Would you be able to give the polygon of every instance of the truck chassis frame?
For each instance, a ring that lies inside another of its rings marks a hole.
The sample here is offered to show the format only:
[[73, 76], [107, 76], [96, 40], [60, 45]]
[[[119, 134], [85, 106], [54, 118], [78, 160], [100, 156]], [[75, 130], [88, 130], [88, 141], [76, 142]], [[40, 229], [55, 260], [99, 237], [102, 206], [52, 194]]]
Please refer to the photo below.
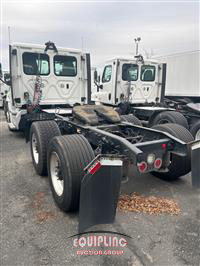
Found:
[[[54, 121], [58, 126], [62, 135], [80, 135], [85, 137], [94, 151], [95, 158], [86, 165], [84, 169], [84, 173], [81, 179], [80, 190], [79, 232], [83, 232], [95, 224], [110, 223], [114, 222], [121, 181], [123, 173], [123, 162], [127, 161], [135, 166], [141, 173], [154, 172], [166, 172], [170, 162], [170, 154], [174, 154], [181, 157], [187, 156], [188, 152], [194, 144], [194, 142], [190, 143], [186, 143], [167, 133], [156, 130], [135, 125], [125, 122], [118, 121], [117, 123], [112, 123], [100, 115], [100, 119], [97, 126], [85, 124], [72, 114], [72, 115], [65, 117], [56, 113], [52, 114], [41, 112], [42, 113], [28, 114], [24, 118], [25, 124], [28, 129], [26, 132], [27, 140], [29, 139], [31, 125], [43, 121]], [[148, 162], [148, 156], [153, 153], [163, 164], [156, 169], [154, 164]], [[196, 176], [198, 165], [193, 163], [192, 166], [194, 168], [195, 176], [192, 176], [194, 186], [199, 186], [200, 175]], [[195, 143], [199, 147], [194, 151], [200, 154], [200, 142]], [[90, 106], [90, 109], [98, 109], [98, 106]], [[141, 167], [144, 161], [146, 165], [145, 169]], [[91, 208], [93, 209], [92, 213], [87, 211]], [[116, 161], [121, 161], [121, 164], [116, 164]], [[105, 198], [107, 199], [105, 207]], [[85, 108], [83, 105], [81, 108]], [[105, 162], [109, 162], [107, 165]]]

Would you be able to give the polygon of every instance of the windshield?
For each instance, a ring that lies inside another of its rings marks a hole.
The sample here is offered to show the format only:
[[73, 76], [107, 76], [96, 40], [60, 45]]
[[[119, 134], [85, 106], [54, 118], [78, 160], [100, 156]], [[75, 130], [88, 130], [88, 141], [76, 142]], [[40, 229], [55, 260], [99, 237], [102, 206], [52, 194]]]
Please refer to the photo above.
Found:
[[155, 79], [155, 73], [156, 69], [155, 66], [151, 65], [143, 65], [141, 68], [141, 77], [140, 77], [142, 81], [154, 81]]
[[42, 54], [36, 53], [24, 52], [22, 57], [23, 61], [23, 70], [26, 75], [47, 75], [50, 73], [49, 62], [49, 56], [46, 54]]
[[125, 63], [127, 64], [123, 64], [122, 69], [122, 79], [125, 81], [136, 81], [138, 78], [138, 65], [134, 64], [129, 64]]

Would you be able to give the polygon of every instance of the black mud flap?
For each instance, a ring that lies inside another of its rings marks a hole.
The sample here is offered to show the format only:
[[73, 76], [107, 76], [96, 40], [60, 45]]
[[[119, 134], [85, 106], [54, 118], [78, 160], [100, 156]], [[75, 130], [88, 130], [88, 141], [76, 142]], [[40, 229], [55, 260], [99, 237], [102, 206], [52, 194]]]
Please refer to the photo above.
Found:
[[193, 145], [192, 143], [191, 150], [192, 155], [191, 157], [192, 162], [191, 160], [192, 171], [192, 186], [198, 188], [200, 188], [200, 140], [198, 141], [196, 141]]
[[98, 224], [104, 224], [113, 223], [115, 219], [116, 209], [119, 195], [122, 173], [122, 160], [118, 158], [114, 158], [105, 156], [97, 156], [90, 165], [86, 166], [86, 173], [82, 181], [81, 186], [80, 200], [79, 217], [79, 234], [85, 231], [92, 226]]

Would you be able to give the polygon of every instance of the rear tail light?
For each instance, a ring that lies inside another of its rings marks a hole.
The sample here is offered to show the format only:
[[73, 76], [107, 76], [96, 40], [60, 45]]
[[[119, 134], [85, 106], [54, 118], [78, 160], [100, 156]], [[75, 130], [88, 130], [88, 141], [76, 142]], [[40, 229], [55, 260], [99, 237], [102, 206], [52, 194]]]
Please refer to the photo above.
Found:
[[142, 173], [144, 173], [147, 169], [148, 166], [146, 162], [142, 161], [144, 162], [138, 163], [138, 170]]
[[167, 144], [162, 144], [162, 149], [165, 150], [167, 149]]
[[157, 158], [154, 163], [154, 167], [155, 169], [159, 169], [161, 167], [162, 163], [162, 159], [158, 158]]
[[175, 146], [175, 144], [171, 142], [170, 142], [167, 144], [163, 143], [162, 146], [163, 151], [164, 150], [168, 150], [169, 151], [174, 150]]

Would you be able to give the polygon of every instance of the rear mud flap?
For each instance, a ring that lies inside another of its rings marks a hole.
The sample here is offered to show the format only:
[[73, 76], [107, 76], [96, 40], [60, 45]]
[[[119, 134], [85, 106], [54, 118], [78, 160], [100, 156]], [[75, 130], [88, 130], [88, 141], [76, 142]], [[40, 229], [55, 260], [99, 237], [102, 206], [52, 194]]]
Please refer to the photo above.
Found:
[[192, 186], [198, 188], [200, 188], [200, 141], [199, 141], [195, 143], [194, 143], [191, 148], [191, 152], [192, 154], [191, 158], [192, 158], [191, 164], [192, 168]]
[[96, 157], [94, 161], [87, 167], [86, 172], [81, 184], [80, 202], [79, 215], [79, 233], [83, 232], [94, 225], [99, 224], [104, 224], [113, 223], [115, 219], [116, 209], [119, 195], [122, 173], [122, 162], [119, 158]]

